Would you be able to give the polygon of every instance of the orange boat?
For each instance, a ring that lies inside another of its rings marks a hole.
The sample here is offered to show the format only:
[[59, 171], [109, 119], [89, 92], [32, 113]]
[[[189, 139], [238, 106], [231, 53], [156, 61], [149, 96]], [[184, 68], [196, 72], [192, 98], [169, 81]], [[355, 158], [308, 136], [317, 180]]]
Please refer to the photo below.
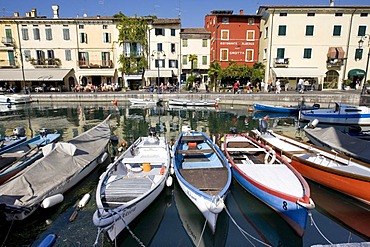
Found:
[[365, 163], [337, 153], [326, 150], [320, 147], [301, 142], [290, 137], [270, 131], [265, 131], [261, 132], [253, 129], [252, 134], [266, 145], [272, 146], [275, 151], [280, 153], [290, 164], [304, 176], [309, 179], [323, 185], [355, 198], [365, 203], [370, 205], [370, 165]]

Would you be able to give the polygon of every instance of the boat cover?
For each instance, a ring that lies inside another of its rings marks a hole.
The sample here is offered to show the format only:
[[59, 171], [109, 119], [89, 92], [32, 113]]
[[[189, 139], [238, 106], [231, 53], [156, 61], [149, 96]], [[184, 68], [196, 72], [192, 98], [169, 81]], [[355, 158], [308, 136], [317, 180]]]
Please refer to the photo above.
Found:
[[69, 182], [69, 180], [77, 176], [86, 167], [103, 153], [110, 139], [111, 134], [109, 122], [109, 117], [98, 125], [74, 138], [66, 143], [61, 142], [56, 144], [49, 154], [29, 166], [10, 180], [0, 186], [0, 204], [5, 204], [9, 206], [30, 207], [36, 205], [49, 196], [54, 195], [53, 191], [55, 191], [59, 189]]
[[333, 127], [329, 127], [325, 128], [311, 129], [308, 128], [304, 130], [310, 135], [317, 140], [324, 143], [329, 146], [334, 150], [340, 153], [342, 153], [355, 158], [363, 161], [370, 164], [370, 142], [353, 137], [338, 130]]

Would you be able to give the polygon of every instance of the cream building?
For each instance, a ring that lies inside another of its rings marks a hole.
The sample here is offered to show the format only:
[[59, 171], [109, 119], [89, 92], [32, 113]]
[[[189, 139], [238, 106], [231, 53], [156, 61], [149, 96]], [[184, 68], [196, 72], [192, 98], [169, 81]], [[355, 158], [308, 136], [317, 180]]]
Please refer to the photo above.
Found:
[[[326, 6], [260, 6], [257, 13], [262, 16], [261, 25], [261, 35], [259, 53], [259, 61], [266, 65], [265, 80], [273, 82], [278, 78], [286, 85], [288, 90], [296, 90], [297, 82], [302, 77], [307, 83], [306, 89], [311, 89], [311, 84], [316, 89], [342, 89], [345, 80], [349, 80], [353, 83], [358, 80], [363, 81], [366, 69], [367, 51], [367, 45], [370, 23], [370, 6], [335, 6], [333, 0]], [[364, 37], [365, 41], [364, 47], [359, 49], [359, 40]]]

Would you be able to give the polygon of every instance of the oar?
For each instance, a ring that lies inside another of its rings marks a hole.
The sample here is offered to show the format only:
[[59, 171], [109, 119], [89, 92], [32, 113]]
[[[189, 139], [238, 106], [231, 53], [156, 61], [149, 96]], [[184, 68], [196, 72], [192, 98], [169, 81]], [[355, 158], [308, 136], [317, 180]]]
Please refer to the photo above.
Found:
[[87, 192], [79, 202], [75, 210], [72, 214], [69, 219], [70, 222], [73, 222], [77, 216], [79, 211], [87, 204], [90, 198], [90, 194], [88, 193]]

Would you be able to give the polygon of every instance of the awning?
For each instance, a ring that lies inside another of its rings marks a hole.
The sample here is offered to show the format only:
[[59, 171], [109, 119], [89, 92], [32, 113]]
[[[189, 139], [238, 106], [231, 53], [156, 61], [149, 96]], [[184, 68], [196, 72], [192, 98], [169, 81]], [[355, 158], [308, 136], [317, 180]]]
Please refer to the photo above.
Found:
[[325, 72], [319, 69], [315, 68], [273, 68], [273, 70], [276, 75], [276, 77], [295, 77], [293, 78], [303, 77], [307, 78], [314, 77], [323, 77], [325, 76]]
[[88, 69], [90, 70], [80, 70], [79, 74], [81, 77], [84, 76], [86, 77], [91, 76], [99, 76], [114, 77], [116, 72], [116, 70], [114, 69], [109, 69], [105, 70], [99, 69], [101, 70]]
[[345, 52], [342, 47], [329, 47], [328, 54], [327, 52], [327, 57], [330, 59], [343, 59], [345, 55]]
[[144, 74], [144, 77], [149, 78], [157, 78], [159, 74], [159, 77], [164, 77], [168, 78], [172, 77], [172, 70], [162, 70], [160, 69], [158, 73], [158, 70], [146, 70]]
[[345, 52], [342, 47], [338, 47], [336, 48], [338, 52], [338, 59], [343, 59], [345, 55]]
[[364, 76], [366, 72], [364, 70], [360, 69], [351, 69], [350, 71], [349, 69], [348, 76], [349, 78], [355, 76]]
[[142, 75], [141, 74], [139, 75], [124, 75], [124, 78], [127, 80], [141, 80], [142, 79]]
[[335, 47], [329, 47], [328, 54], [327, 52], [327, 57], [332, 59], [336, 58], [336, 56], [337, 52]]
[[[72, 74], [74, 73], [74, 69], [24, 69], [24, 80], [27, 81], [63, 81], [66, 76], [70, 73]], [[1, 69], [0, 72], [0, 81], [23, 81], [23, 74], [21, 69]]]

